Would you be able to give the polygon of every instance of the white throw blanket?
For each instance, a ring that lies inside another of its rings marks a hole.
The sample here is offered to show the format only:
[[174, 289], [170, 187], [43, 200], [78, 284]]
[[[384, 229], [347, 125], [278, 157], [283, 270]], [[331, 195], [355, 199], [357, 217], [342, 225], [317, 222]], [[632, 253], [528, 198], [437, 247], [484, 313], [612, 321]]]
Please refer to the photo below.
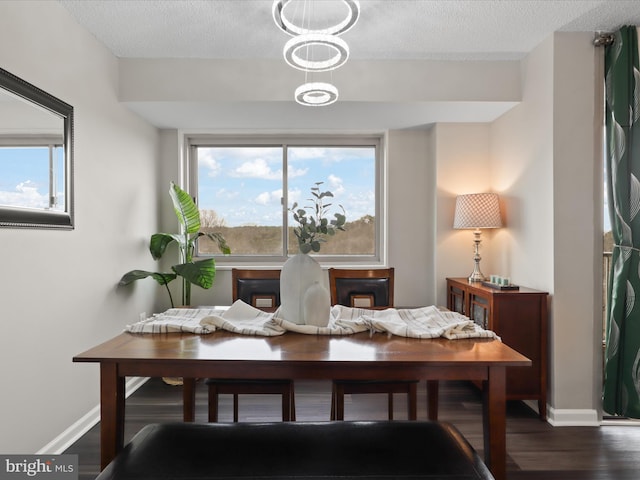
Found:
[[144, 320], [126, 326], [125, 331], [133, 333], [162, 333], [185, 332], [200, 334], [207, 334], [212, 332], [216, 329], [200, 323], [202, 319], [214, 315], [222, 315], [228, 307], [221, 307], [217, 308], [202, 308], [198, 309], [184, 308], [172, 308], [160, 314], [156, 314]]
[[332, 324], [340, 327], [351, 326], [355, 329], [363, 327], [367, 330], [375, 332], [384, 332], [398, 336], [417, 338], [432, 338], [443, 337], [449, 339], [476, 338], [478, 337], [499, 338], [494, 332], [482, 328], [467, 317], [458, 313], [439, 309], [435, 306], [422, 307], [413, 309], [400, 309], [368, 310], [351, 308], [337, 305], [331, 309]]
[[222, 307], [195, 309], [172, 309], [132, 325], [127, 325], [126, 331], [134, 333], [153, 333], [186, 332], [205, 334], [221, 329], [244, 335], [272, 336], [281, 335], [288, 331], [318, 335], [347, 335], [367, 331], [414, 338], [432, 338], [443, 337], [449, 339], [474, 338], [480, 337], [499, 338], [494, 332], [483, 329], [467, 317], [455, 312], [444, 311], [432, 306], [410, 309], [398, 309], [372, 310], [346, 307], [337, 305], [331, 308], [329, 323], [326, 327], [295, 324], [279, 317], [277, 312], [267, 313], [238, 300], [229, 308]]
[[231, 331], [239, 334], [269, 336], [285, 334], [285, 329], [270, 322], [273, 314], [267, 313], [238, 300], [230, 307], [218, 307], [191, 309], [187, 308], [173, 308], [136, 323], [126, 326], [125, 331], [133, 333], [161, 333], [184, 332], [199, 334], [208, 334], [220, 329]]
[[286, 330], [282, 327], [272, 322], [273, 314], [262, 311], [237, 299], [230, 308], [221, 315], [212, 315], [201, 319], [201, 324], [213, 330], [217, 328], [245, 335], [274, 336], [284, 334]]

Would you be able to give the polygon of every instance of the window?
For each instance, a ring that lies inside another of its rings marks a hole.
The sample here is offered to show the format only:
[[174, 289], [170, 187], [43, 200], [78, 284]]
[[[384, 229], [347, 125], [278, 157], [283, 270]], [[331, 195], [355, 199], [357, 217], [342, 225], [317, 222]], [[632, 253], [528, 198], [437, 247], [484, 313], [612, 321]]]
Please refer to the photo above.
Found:
[[[203, 229], [222, 233], [232, 249], [231, 262], [280, 262], [298, 251], [297, 240], [293, 233], [295, 223], [289, 210], [295, 202], [299, 208], [310, 205], [311, 189], [319, 181], [320, 192], [331, 191], [334, 197], [325, 199], [330, 204], [328, 218], [333, 219], [333, 213], [342, 213], [342, 207], [347, 218], [346, 231], [338, 233], [323, 244], [318, 256], [325, 263], [338, 263], [373, 264], [381, 262], [381, 194], [382, 174], [379, 137], [310, 137], [300, 138], [195, 136], [188, 139], [190, 181], [187, 189], [195, 196], [200, 210]], [[198, 243], [198, 255], [215, 255], [219, 253], [214, 245], [207, 240]]]
[[23, 207], [37, 209], [65, 211], [64, 150], [62, 144], [44, 143], [39, 146], [37, 141], [27, 144], [21, 141], [11, 145], [0, 144], [0, 195], [0, 205], [11, 207]]

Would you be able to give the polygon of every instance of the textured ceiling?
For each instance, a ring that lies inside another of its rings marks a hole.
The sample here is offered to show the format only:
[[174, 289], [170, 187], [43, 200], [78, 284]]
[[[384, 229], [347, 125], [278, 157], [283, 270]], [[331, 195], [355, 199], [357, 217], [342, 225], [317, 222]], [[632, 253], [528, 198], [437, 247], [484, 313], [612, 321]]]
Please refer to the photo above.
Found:
[[[361, 0], [361, 17], [355, 27], [342, 37], [349, 43], [352, 59], [421, 59], [488, 60], [521, 58], [554, 31], [609, 31], [623, 24], [640, 24], [640, 1], [606, 0], [533, 1], [519, 0]], [[281, 49], [286, 35], [277, 29], [271, 15], [272, 0], [59, 0], [73, 16], [118, 57], [143, 58], [216, 58], [220, 59], [281, 58]], [[319, 4], [342, 6], [338, 0], [312, 0]]]
[[[640, 24], [640, 1], [608, 0], [529, 1], [524, 0], [360, 0], [361, 14], [356, 26], [341, 37], [349, 44], [351, 60], [516, 60], [524, 57], [555, 31], [612, 31], [625, 24]], [[282, 47], [289, 37], [277, 28], [272, 18], [273, 0], [58, 0], [76, 19], [117, 57], [139, 59], [282, 59]], [[338, 102], [330, 107], [318, 109], [302, 108], [293, 102], [293, 89], [290, 102], [256, 101], [229, 102], [198, 98], [191, 101], [131, 100], [124, 102], [131, 110], [160, 128], [243, 129], [361, 129], [416, 128], [438, 122], [491, 122], [514, 105], [508, 102], [454, 101], [398, 101]], [[318, 16], [333, 19], [344, 17], [345, 7], [341, 0], [291, 0], [288, 10], [293, 13], [307, 2]]]

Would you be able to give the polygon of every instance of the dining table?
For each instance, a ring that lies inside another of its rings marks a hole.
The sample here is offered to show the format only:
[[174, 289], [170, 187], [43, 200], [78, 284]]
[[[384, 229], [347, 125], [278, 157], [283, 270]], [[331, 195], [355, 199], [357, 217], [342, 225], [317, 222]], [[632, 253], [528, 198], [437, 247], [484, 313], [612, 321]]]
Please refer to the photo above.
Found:
[[364, 331], [350, 335], [313, 335], [291, 332], [275, 336], [251, 336], [220, 330], [205, 335], [190, 333], [161, 333], [147, 334], [124, 332], [72, 358], [74, 362], [91, 362], [100, 364], [100, 448], [101, 468], [105, 468], [124, 447], [125, 397], [125, 381], [127, 377], [184, 377], [185, 420], [193, 420], [194, 379], [213, 377], [241, 379], [276, 379], [281, 378], [313, 380], [350, 379], [410, 380], [419, 379], [433, 387], [429, 396], [429, 418], [437, 419], [437, 381], [442, 380], [470, 380], [482, 385], [484, 456], [485, 462], [497, 480], [505, 480], [506, 473], [506, 368], [532, 365], [530, 360], [496, 338], [469, 338], [452, 340], [444, 338], [411, 338]]

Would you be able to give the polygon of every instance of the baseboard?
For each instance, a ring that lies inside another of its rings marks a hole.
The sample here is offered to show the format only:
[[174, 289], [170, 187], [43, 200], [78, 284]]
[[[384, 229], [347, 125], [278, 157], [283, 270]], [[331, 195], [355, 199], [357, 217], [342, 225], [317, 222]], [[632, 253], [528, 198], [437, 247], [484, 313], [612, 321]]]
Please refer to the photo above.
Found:
[[[81, 437], [100, 421], [100, 405], [97, 405], [87, 413], [50, 442], [35, 453], [40, 455], [47, 454], [57, 455], [62, 453], [66, 450]], [[126, 381], [125, 387], [126, 397], [132, 394], [150, 379], [147, 377], [133, 377]]]
[[597, 410], [589, 409], [556, 409], [552, 407], [548, 407], [548, 421], [551, 425], [560, 427], [565, 426], [587, 426], [591, 427], [601, 425], [599, 415]]

